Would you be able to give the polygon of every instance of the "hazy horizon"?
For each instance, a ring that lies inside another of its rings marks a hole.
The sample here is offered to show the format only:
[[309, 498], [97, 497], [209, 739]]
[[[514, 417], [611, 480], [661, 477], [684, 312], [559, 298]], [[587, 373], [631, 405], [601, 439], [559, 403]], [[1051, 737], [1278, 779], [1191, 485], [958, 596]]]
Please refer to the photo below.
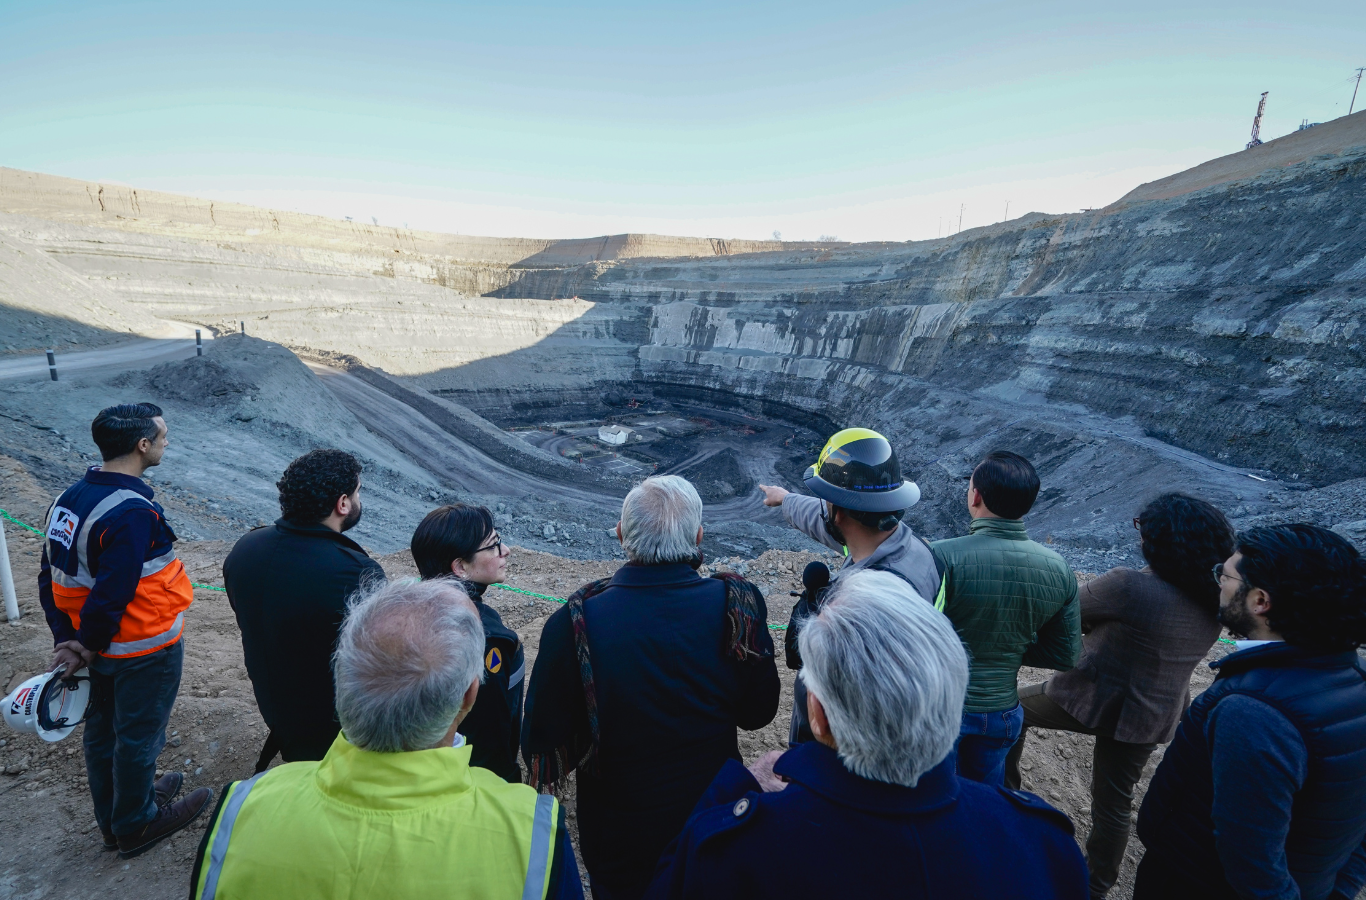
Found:
[[415, 229], [478, 235], [571, 238], [631, 232], [750, 239], [917, 240], [979, 226], [1031, 211], [1061, 214], [1109, 204], [1138, 185], [1243, 148], [1261, 91], [1269, 91], [1263, 140], [1347, 113], [1354, 69], [1366, 60], [1346, 2], [1306, 11], [1264, 2], [1225, 7], [1159, 1], [1139, 9], [1101, 9], [1088, 4], [869, 5], [840, 15], [819, 4], [518, 6], [254, 4], [204, 9], [157, 3], [0, 9], [0, 165], [68, 177]]

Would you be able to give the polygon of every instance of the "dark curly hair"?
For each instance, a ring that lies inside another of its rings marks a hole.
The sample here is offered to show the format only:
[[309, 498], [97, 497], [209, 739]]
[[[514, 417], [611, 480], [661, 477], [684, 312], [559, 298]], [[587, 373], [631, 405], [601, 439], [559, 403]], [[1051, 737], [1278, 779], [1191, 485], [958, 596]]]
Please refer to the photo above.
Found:
[[1158, 577], [1176, 588], [1189, 599], [1214, 613], [1218, 609], [1220, 588], [1210, 576], [1213, 566], [1232, 557], [1235, 540], [1234, 529], [1220, 510], [1208, 502], [1179, 493], [1166, 493], [1155, 498], [1144, 507], [1137, 518], [1143, 556]]
[[291, 462], [277, 483], [282, 518], [298, 524], [315, 524], [321, 522], [331, 514], [340, 496], [353, 494], [359, 486], [362, 469], [360, 462], [351, 454], [337, 449], [319, 449], [311, 451]]
[[1366, 566], [1356, 548], [1347, 539], [1323, 527], [1305, 524], [1290, 524], [1252, 529], [1237, 536], [1236, 549], [1241, 556], [1236, 569], [1245, 582], [1244, 591], [1259, 587], [1269, 595], [1271, 608], [1266, 617], [1268, 626], [1289, 643], [1325, 652], [1344, 652], [1366, 644]]

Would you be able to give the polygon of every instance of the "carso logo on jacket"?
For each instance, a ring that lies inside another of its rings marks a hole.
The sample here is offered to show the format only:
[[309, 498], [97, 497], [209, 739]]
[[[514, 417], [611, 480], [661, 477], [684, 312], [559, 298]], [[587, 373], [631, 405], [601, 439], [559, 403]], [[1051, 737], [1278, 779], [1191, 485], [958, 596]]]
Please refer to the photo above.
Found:
[[74, 541], [79, 522], [79, 518], [69, 510], [59, 506], [54, 509], [50, 521], [47, 538], [61, 544], [65, 549], [70, 550]]

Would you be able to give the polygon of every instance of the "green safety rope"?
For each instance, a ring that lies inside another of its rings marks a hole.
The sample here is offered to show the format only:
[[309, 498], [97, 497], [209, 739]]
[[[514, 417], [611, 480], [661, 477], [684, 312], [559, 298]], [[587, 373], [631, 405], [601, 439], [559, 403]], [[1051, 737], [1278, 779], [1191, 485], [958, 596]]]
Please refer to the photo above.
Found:
[[4, 510], [0, 508], [0, 516], [42, 537], [44, 533], [38, 529], [31, 526], [14, 517]]
[[525, 590], [501, 583], [493, 583], [488, 586], [503, 590], [537, 598], [562, 604], [567, 603], [566, 599], [554, 597]]
[[[501, 583], [494, 583], [489, 586], [503, 590], [561, 604], [567, 603], [566, 599], [525, 590]], [[0, 509], [0, 516], [36, 534], [43, 536], [41, 531], [11, 516], [7, 511]], [[204, 584], [192, 583], [193, 587], [221, 592], [225, 592], [225, 588]], [[788, 626], [777, 624], [768, 624], [769, 629], [776, 631], [785, 631]], [[1236, 641], [1220, 637], [1218, 641], [1225, 644], [1236, 646]]]

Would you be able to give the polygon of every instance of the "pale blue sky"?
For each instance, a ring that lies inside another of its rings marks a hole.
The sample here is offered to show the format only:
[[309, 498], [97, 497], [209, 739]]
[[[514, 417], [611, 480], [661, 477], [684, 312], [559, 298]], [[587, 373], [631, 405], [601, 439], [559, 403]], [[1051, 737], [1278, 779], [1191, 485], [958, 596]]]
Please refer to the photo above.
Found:
[[636, 231], [739, 237], [813, 238], [823, 233], [856, 240], [924, 238], [956, 227], [961, 204], [965, 228], [1032, 211], [1064, 212], [1111, 202], [1131, 187], [1244, 146], [1260, 91], [1270, 90], [1264, 138], [1346, 113], [1354, 67], [1366, 64], [1366, 13], [1360, 3], [1249, 2], [836, 4], [770, 3], [609, 4], [50, 3], [0, 1], [0, 165], [283, 208], [466, 233], [569, 236]]

